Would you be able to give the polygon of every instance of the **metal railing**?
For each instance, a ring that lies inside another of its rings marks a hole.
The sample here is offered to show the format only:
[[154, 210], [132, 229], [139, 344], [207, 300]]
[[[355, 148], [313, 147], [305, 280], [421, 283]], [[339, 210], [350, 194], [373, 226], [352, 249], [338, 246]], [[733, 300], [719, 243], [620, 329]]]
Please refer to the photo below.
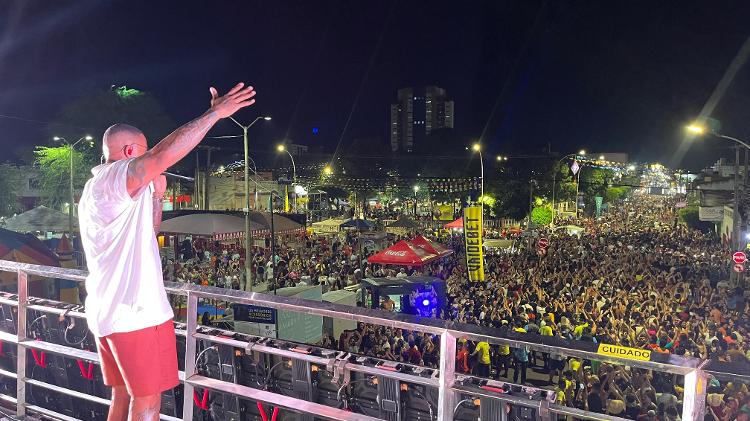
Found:
[[[506, 403], [536, 408], [540, 413], [566, 415], [587, 419], [622, 419], [564, 406], [474, 390], [458, 384], [454, 370], [457, 338], [462, 338], [559, 355], [659, 371], [685, 376], [682, 419], [686, 421], [703, 419], [708, 373], [701, 369], [706, 362], [696, 359], [653, 353], [649, 361], [633, 360], [597, 353], [595, 348], [575, 342], [512, 332], [500, 334], [496, 329], [356, 307], [257, 293], [188, 284], [165, 283], [168, 293], [186, 297], [188, 314], [184, 334], [186, 341], [184, 371], [179, 374], [184, 386], [183, 419], [192, 420], [194, 411], [193, 394], [196, 387], [234, 395], [248, 400], [268, 403], [297, 412], [312, 414], [322, 419], [370, 421], [376, 418], [284, 395], [203, 376], [196, 373], [196, 346], [198, 340], [206, 340], [248, 350], [261, 351], [318, 364], [329, 370], [356, 371], [435, 387], [438, 391], [437, 420], [453, 420], [458, 397], [467, 395], [499, 400]], [[308, 356], [287, 351], [266, 349], [246, 342], [209, 336], [199, 332], [197, 320], [199, 299], [246, 304], [372, 324], [439, 335], [439, 374], [428, 378], [394, 372], [386, 372], [331, 357]], [[0, 332], [0, 342], [16, 344], [16, 373], [0, 370], [0, 375], [16, 379], [16, 397], [0, 394], [0, 400], [14, 404], [18, 415], [23, 416], [28, 412], [39, 413], [55, 418], [69, 420], [73, 418], [27, 402], [26, 387], [31, 385], [105, 405], [110, 402], [106, 399], [31, 379], [27, 374], [27, 349], [38, 350], [91, 362], [99, 363], [96, 353], [53, 343], [30, 339], [27, 330], [27, 311], [32, 310], [63, 314], [72, 317], [85, 317], [82, 312], [57, 309], [29, 302], [28, 287], [29, 275], [77, 281], [85, 281], [85, 271], [18, 263], [0, 260], [0, 272], [17, 272], [18, 282], [17, 301], [0, 298], [0, 303], [18, 306], [16, 333]], [[736, 381], [749, 381], [750, 377], [727, 370], [723, 373], [721, 364], [713, 364], [710, 375], [729, 376]], [[175, 420], [172, 416], [162, 415], [162, 419]]]

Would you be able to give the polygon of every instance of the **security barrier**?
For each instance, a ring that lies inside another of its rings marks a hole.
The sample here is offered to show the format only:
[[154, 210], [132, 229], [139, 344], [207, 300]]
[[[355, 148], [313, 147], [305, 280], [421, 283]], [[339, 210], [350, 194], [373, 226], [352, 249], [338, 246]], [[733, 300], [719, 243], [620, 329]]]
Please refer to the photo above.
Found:
[[[418, 419], [459, 420], [554, 419], [557, 415], [585, 419], [616, 420], [620, 418], [558, 405], [549, 391], [461, 375], [454, 372], [457, 338], [525, 348], [533, 351], [634, 367], [684, 376], [683, 420], [702, 420], [704, 415], [707, 379], [709, 375], [745, 382], [750, 381], [745, 369], [710, 361], [710, 371], [703, 368], [709, 362], [666, 354], [510, 332], [501, 334], [495, 329], [440, 320], [335, 304], [188, 284], [166, 283], [167, 293], [185, 297], [188, 315], [198, 315], [198, 299], [252, 305], [433, 334], [440, 337], [440, 362], [438, 370], [385, 361], [307, 345], [199, 326], [196, 317], [188, 317], [185, 325], [177, 324], [176, 333], [185, 346], [180, 362], [181, 393], [172, 393], [162, 406], [162, 419], [171, 420], [216, 419], [270, 419], [264, 405], [273, 405], [295, 419], [368, 420], [385, 419], [395, 421]], [[0, 321], [0, 354], [16, 364], [0, 366], [3, 387], [0, 391], [0, 401], [15, 406], [17, 416], [33, 413], [64, 420], [97, 419], [109, 402], [108, 391], [98, 385], [97, 355], [94, 349], [81, 349], [88, 335], [82, 306], [66, 305], [28, 296], [29, 276], [84, 281], [85, 271], [25, 264], [0, 260], [0, 272], [16, 272], [18, 281], [17, 294], [1, 294], [0, 301], [5, 320]], [[55, 331], [62, 332], [63, 339], [37, 334], [36, 323], [53, 323], [47, 314], [59, 315], [59, 323], [69, 322]], [[355, 400], [358, 411], [340, 407], [345, 389], [357, 386], [361, 392]], [[50, 367], [49, 379], [40, 380], [34, 373], [35, 367]], [[76, 385], [67, 381], [74, 375], [87, 381]], [[276, 392], [266, 390], [271, 377], [276, 385]], [[201, 363], [215, 353], [216, 364]], [[75, 406], [75, 411], [63, 413], [67, 405]], [[209, 393], [217, 397], [209, 406]], [[7, 386], [15, 380], [15, 391]], [[46, 391], [40, 399], [38, 390]]]

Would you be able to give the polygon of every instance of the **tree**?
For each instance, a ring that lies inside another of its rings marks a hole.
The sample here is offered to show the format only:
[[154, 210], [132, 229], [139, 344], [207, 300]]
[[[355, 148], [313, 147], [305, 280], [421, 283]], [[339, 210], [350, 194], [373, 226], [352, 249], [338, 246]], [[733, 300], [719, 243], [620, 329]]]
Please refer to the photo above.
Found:
[[605, 203], [613, 204], [623, 199], [630, 191], [630, 187], [626, 186], [622, 186], [618, 187], [610, 187], [605, 191], [604, 198]]
[[552, 221], [552, 215], [553, 213], [551, 207], [547, 205], [533, 207], [531, 215], [531, 220], [535, 225], [540, 226], [544, 226], [549, 225]]
[[93, 165], [91, 154], [72, 149], [68, 146], [52, 147], [40, 147], [35, 148], [35, 164], [42, 174], [40, 187], [43, 205], [53, 208], [61, 208], [62, 204], [70, 201], [70, 164], [71, 152], [73, 159], [73, 179], [74, 191], [80, 190], [90, 176], [90, 170]]
[[18, 186], [21, 179], [20, 174], [20, 170], [16, 167], [9, 164], [2, 164], [0, 167], [0, 216], [10, 216], [22, 210], [18, 198]]
[[492, 209], [497, 217], [505, 217], [517, 220], [523, 219], [528, 214], [528, 205], [529, 183], [516, 179], [511, 178], [502, 181], [494, 180], [490, 181], [485, 184], [485, 194], [491, 195], [495, 200], [494, 205]]
[[613, 174], [612, 170], [597, 168], [590, 168], [586, 167], [581, 169], [579, 190], [584, 193], [585, 202], [587, 209], [594, 209], [595, 197], [599, 196], [604, 197]]

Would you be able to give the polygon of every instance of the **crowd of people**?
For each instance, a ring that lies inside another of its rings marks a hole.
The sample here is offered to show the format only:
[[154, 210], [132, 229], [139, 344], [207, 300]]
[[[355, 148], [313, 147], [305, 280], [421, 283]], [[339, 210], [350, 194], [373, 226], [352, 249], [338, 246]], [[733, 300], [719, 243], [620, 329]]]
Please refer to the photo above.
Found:
[[[461, 322], [561, 338], [647, 349], [656, 352], [745, 363], [750, 355], [748, 331], [750, 327], [750, 308], [743, 289], [728, 282], [728, 253], [712, 233], [705, 233], [676, 224], [673, 210], [641, 198], [628, 204], [623, 211], [607, 214], [594, 224], [587, 224], [586, 233], [578, 237], [545, 232], [551, 243], [544, 255], [533, 247], [516, 254], [499, 254], [487, 258], [487, 281], [479, 284], [468, 283], [460, 261], [448, 279], [448, 317]], [[676, 419], [682, 391], [673, 378], [656, 373], [551, 355], [536, 355], [525, 350], [468, 343], [461, 356], [479, 355], [473, 365], [459, 361], [458, 370], [488, 375], [493, 371], [498, 378], [507, 376], [509, 368], [514, 371], [513, 379], [525, 382], [528, 366], [534, 366], [548, 374], [548, 381], [556, 385], [560, 400], [569, 405], [634, 419]], [[716, 419], [733, 419], [747, 411], [750, 396], [745, 388], [713, 381], [709, 406]]]
[[[440, 277], [446, 281], [447, 296], [436, 312], [437, 317], [504, 330], [597, 343], [647, 349], [655, 352], [745, 363], [750, 359], [750, 307], [743, 288], [729, 282], [728, 253], [713, 233], [704, 233], [677, 223], [674, 207], [663, 201], [635, 196], [617, 210], [612, 210], [596, 220], [582, 219], [574, 222], [585, 229], [581, 235], [569, 235], [563, 231], [539, 233], [550, 240], [545, 253], [538, 252], [535, 239], [518, 238], [511, 251], [485, 254], [486, 282], [471, 283], [467, 278], [463, 252], [463, 239], [458, 234], [440, 239], [457, 253], [423, 267], [401, 268], [367, 264], [366, 257], [373, 252], [364, 248], [360, 262], [354, 233], [338, 238], [310, 235], [299, 238], [296, 247], [281, 244], [272, 258], [266, 248], [253, 253], [251, 282], [283, 287], [304, 284], [324, 284], [329, 291], [356, 284], [364, 277], [424, 275]], [[682, 383], [672, 376], [639, 369], [484, 343], [460, 340], [456, 364], [457, 372], [538, 385], [556, 389], [558, 402], [588, 410], [644, 420], [677, 420], [681, 411]], [[439, 367], [439, 338], [428, 334], [360, 323], [356, 329], [344, 331], [337, 339], [326, 335], [320, 345], [390, 360], [433, 367]], [[239, 289], [245, 287], [242, 253], [228, 251], [175, 265], [173, 276], [180, 280]], [[742, 419], [750, 413], [750, 395], [746, 386], [713, 380], [709, 387], [708, 418], [718, 420]], [[396, 306], [391, 297], [384, 297], [381, 308], [392, 311]]]

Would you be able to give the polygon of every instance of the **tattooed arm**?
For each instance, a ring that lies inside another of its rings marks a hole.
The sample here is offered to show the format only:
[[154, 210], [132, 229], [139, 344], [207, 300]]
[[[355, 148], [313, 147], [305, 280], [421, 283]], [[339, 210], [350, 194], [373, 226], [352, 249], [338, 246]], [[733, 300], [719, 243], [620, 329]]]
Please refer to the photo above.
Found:
[[153, 201], [153, 223], [154, 231], [155, 235], [158, 235], [162, 221], [162, 212], [163, 210], [162, 199], [166, 190], [166, 177], [160, 174], [153, 180], [154, 184], [154, 190], [152, 199]]
[[246, 87], [240, 82], [224, 96], [219, 97], [215, 88], [211, 88], [211, 108], [201, 116], [180, 127], [157, 144], [143, 155], [134, 159], [128, 166], [127, 183], [127, 189], [132, 198], [143, 188], [163, 172], [183, 158], [196, 146], [219, 119], [229, 117], [239, 110], [253, 104], [255, 92], [252, 86]]

